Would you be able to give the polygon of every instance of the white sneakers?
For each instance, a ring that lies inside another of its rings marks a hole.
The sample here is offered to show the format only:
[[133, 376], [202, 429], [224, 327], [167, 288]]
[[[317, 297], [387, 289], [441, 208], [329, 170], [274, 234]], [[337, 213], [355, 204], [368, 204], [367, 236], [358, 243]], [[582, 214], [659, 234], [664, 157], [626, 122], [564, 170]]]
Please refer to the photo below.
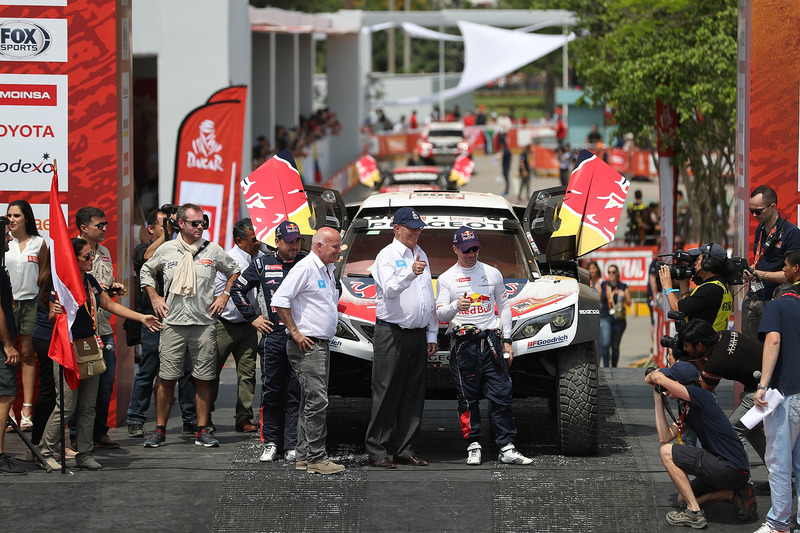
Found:
[[271, 462], [275, 460], [277, 456], [277, 445], [273, 442], [266, 443], [266, 447], [259, 460], [262, 462]]
[[513, 444], [506, 444], [500, 451], [498, 459], [501, 463], [510, 464], [517, 464], [526, 465], [531, 464], [533, 460], [520, 454], [515, 448]]
[[289, 462], [295, 462], [296, 460], [296, 449], [286, 450], [284, 457], [285, 460]]
[[478, 442], [474, 442], [469, 445], [468, 450], [468, 456], [466, 462], [467, 465], [471, 465], [473, 466], [481, 464], [481, 446]]

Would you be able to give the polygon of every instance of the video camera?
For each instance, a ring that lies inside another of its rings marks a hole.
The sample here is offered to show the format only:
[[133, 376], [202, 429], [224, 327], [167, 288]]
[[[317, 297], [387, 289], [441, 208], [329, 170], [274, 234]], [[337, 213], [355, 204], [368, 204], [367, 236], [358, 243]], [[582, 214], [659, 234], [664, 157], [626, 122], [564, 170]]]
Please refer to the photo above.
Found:
[[[165, 234], [170, 236], [179, 231], [178, 221], [176, 216], [179, 206], [172, 204], [164, 204], [158, 209], [166, 215], [163, 220], [164, 230]], [[209, 218], [207, 214], [203, 213], [203, 229], [207, 230], [209, 226]]]
[[668, 318], [675, 321], [676, 329], [678, 334], [674, 336], [664, 335], [660, 340], [660, 345], [665, 348], [672, 350], [674, 358], [677, 360], [688, 358], [688, 353], [683, 349], [682, 342], [679, 341], [680, 334], [685, 326], [685, 313], [678, 311], [669, 311], [667, 315]]
[[660, 262], [656, 263], [656, 266], [659, 270], [664, 264], [669, 266], [671, 278], [675, 280], [691, 279], [695, 275], [693, 264], [695, 259], [687, 252], [682, 250], [678, 250], [671, 254], [662, 254], [657, 257], [672, 257], [673, 261], [671, 264]]
[[750, 277], [755, 279], [756, 282], [760, 282], [760, 278], [755, 274], [754, 270], [749, 264], [746, 258], [738, 257], [731, 257], [729, 260], [729, 274], [727, 275], [725, 280], [728, 285], [742, 285], [745, 281], [743, 275], [745, 271], [749, 273]]

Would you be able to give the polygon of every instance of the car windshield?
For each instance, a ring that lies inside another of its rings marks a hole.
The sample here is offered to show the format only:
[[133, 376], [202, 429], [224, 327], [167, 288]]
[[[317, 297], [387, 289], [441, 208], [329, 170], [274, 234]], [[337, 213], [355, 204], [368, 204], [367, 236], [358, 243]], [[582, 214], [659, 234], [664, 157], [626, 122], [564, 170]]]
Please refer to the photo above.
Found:
[[[479, 260], [499, 269], [505, 279], [528, 279], [530, 275], [527, 266], [527, 259], [515, 234], [511, 232], [476, 230], [481, 244]], [[393, 235], [392, 228], [381, 230], [359, 230], [349, 245], [345, 264], [343, 268], [343, 277], [371, 277], [371, 268], [379, 251], [392, 241]], [[419, 244], [428, 256], [430, 267], [434, 279], [456, 263], [456, 256], [452, 249], [453, 229], [441, 229], [425, 228], [420, 237]]]
[[454, 129], [439, 129], [435, 130], [431, 130], [428, 135], [428, 137], [457, 137], [464, 138], [464, 132], [460, 130]]

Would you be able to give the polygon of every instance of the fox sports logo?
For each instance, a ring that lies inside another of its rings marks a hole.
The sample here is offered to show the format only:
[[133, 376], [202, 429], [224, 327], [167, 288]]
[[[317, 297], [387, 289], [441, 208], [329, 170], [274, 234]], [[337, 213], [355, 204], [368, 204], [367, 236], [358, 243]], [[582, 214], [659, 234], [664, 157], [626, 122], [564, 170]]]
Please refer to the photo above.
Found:
[[0, 58], [5, 58], [17, 60], [33, 58], [42, 54], [48, 50], [52, 42], [51, 36], [47, 29], [38, 24], [20, 20], [13, 20], [0, 23]]

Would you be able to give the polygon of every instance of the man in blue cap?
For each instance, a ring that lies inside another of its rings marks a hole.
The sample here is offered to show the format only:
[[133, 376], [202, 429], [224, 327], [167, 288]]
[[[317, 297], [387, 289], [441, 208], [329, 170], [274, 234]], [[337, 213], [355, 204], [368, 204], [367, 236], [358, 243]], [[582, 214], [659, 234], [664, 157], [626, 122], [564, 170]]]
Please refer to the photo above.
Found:
[[[373, 341], [374, 350], [372, 380], [372, 409], [365, 444], [371, 464], [378, 468], [395, 468], [397, 463], [413, 466], [428, 466], [428, 461], [418, 458], [410, 446], [420, 429], [425, 393], [423, 378], [428, 356], [436, 354], [438, 326], [430, 270], [426, 254], [417, 244], [422, 229], [425, 225], [417, 211], [409, 207], [397, 209], [393, 219], [394, 240], [378, 253], [372, 271], [376, 285], [376, 323]], [[394, 456], [394, 462], [389, 457], [391, 452]]]
[[663, 265], [658, 273], [671, 310], [683, 312], [688, 320], [698, 318], [710, 322], [716, 331], [728, 330], [728, 322], [733, 309], [732, 296], [723, 277], [730, 273], [730, 266], [726, 250], [720, 244], [708, 243], [700, 247], [688, 250], [689, 255], [695, 258], [693, 266], [695, 274], [692, 279], [697, 288], [689, 291], [689, 279], [678, 280], [678, 289], [673, 288], [669, 265]]
[[[735, 506], [739, 520], [749, 520], [756, 512], [755, 497], [749, 479], [749, 462], [743, 446], [734, 429], [712, 393], [699, 386], [699, 370], [689, 362], [679, 361], [671, 367], [657, 370], [646, 375], [645, 382], [654, 388], [655, 419], [659, 440], [663, 445], [660, 450], [661, 460], [679, 493], [678, 501], [682, 509], [668, 512], [666, 518], [668, 524], [698, 529], [707, 527], [707, 520], [701, 507], [722, 501], [729, 501]], [[703, 444], [703, 448], [682, 444], [681, 436], [685, 431], [684, 424], [689, 425]], [[668, 423], [665, 416], [665, 406], [669, 407], [665, 396], [679, 401], [678, 417], [672, 425]], [[690, 482], [688, 474], [694, 475], [695, 479]], [[677, 437], [679, 445], [671, 443]]]

